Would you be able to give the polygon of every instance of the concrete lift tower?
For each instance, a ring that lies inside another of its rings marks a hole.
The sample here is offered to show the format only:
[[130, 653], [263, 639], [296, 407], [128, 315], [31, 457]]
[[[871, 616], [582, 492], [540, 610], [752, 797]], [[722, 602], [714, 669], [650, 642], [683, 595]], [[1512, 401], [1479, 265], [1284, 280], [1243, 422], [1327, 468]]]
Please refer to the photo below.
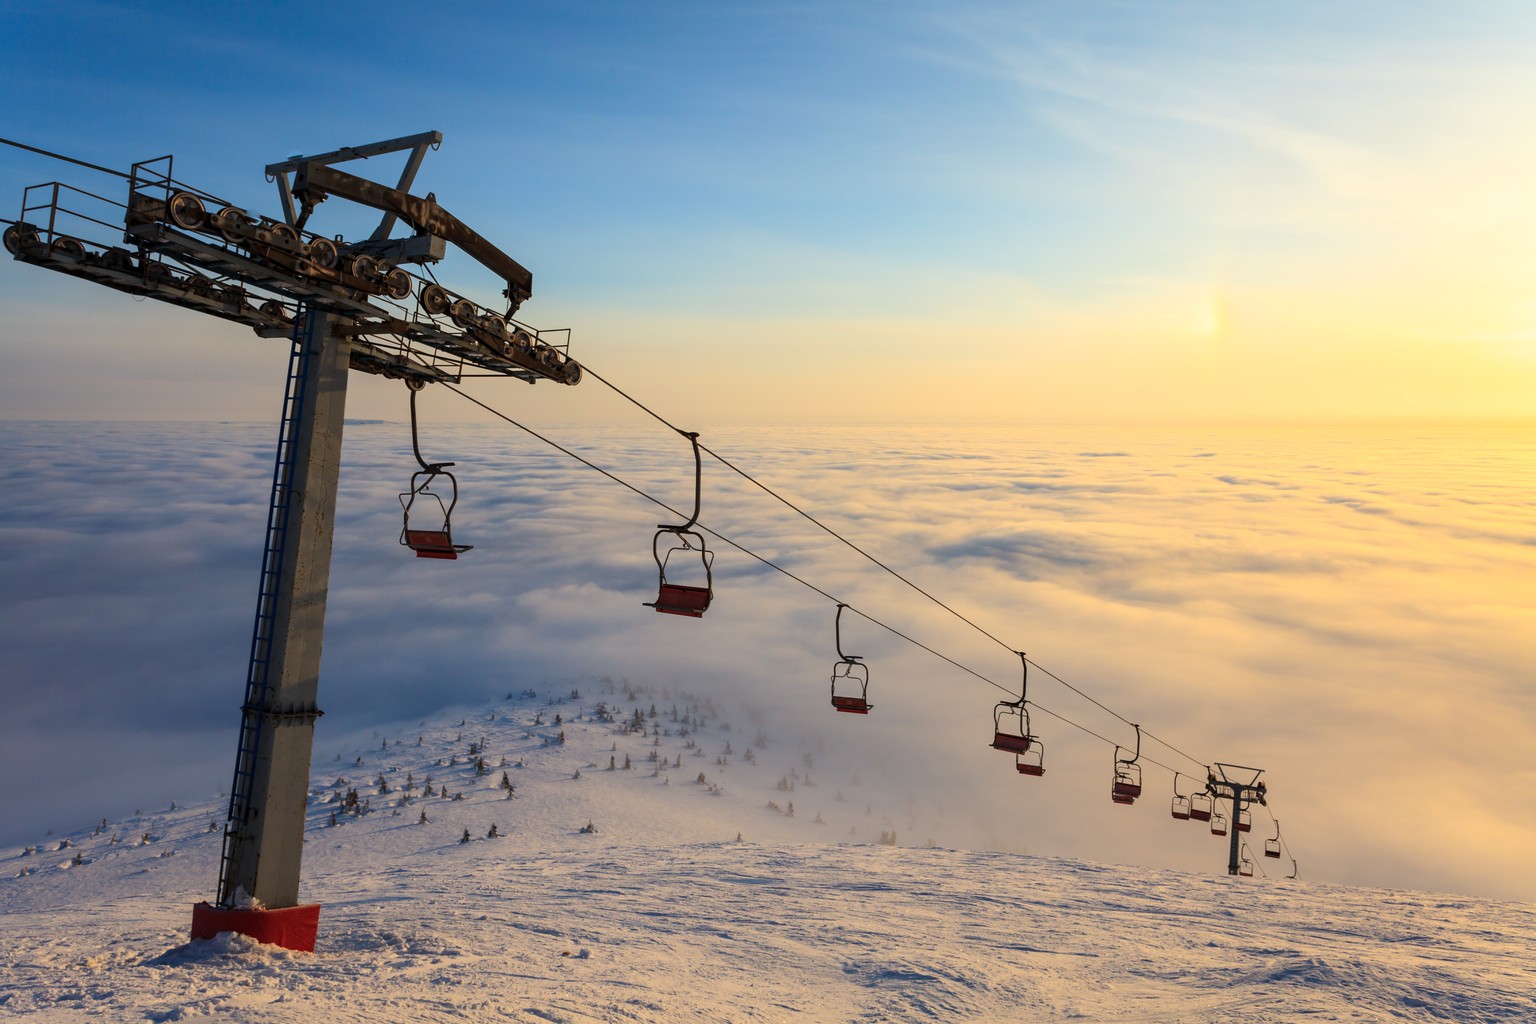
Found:
[[[327, 590], [349, 368], [403, 380], [414, 392], [431, 383], [488, 375], [575, 385], [583, 374], [568, 354], [568, 331], [541, 332], [512, 318], [533, 286], [530, 272], [427, 197], [408, 192], [427, 150], [441, 144], [441, 133], [430, 132], [268, 165], [267, 177], [277, 183], [283, 218], [258, 217], [173, 178], [171, 156], [135, 164], [127, 178], [126, 203], [56, 181], [26, 188], [20, 218], [4, 230], [4, 247], [17, 260], [246, 325], [263, 337], [288, 337], [292, 343], [217, 897], [193, 907], [194, 939], [232, 930], [294, 949], [313, 950], [320, 906], [299, 904], [300, 867]], [[505, 311], [489, 310], [411, 271], [442, 259], [451, 243], [504, 280]], [[369, 238], [350, 241], [309, 231], [309, 216], [330, 196], [384, 212]], [[336, 169], [337, 163], [407, 151], [405, 170], [393, 188]], [[442, 531], [402, 531], [401, 542], [422, 557], [455, 558], [444, 513]], [[393, 238], [396, 221], [404, 221], [411, 234]], [[429, 479], [443, 467], [423, 465]]]

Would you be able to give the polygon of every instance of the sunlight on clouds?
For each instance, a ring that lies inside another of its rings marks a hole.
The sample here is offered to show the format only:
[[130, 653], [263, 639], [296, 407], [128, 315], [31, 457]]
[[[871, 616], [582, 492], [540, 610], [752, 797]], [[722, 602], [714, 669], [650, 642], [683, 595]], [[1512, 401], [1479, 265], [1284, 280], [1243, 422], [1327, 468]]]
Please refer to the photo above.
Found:
[[[1519, 429], [1216, 428], [804, 429], [716, 430], [709, 443], [1048, 668], [1197, 758], [1259, 764], [1269, 770], [1275, 811], [1311, 877], [1530, 896], [1522, 878], [1488, 875], [1509, 857], [1536, 858], [1528, 737], [1536, 722], [1530, 679], [1536, 544], [1527, 512], [1533, 445]], [[506, 427], [434, 425], [422, 440], [434, 458], [454, 459], [462, 488], [454, 536], [476, 549], [454, 564], [412, 559], [399, 546], [399, 492], [412, 469], [406, 425], [396, 422], [349, 427], [334, 556], [322, 704], [337, 729], [419, 717], [509, 690], [624, 675], [649, 684], [737, 694], [807, 744], [836, 744], [890, 801], [913, 794], [938, 841], [1212, 871], [1220, 852], [1165, 821], [1170, 776], [1150, 765], [1145, 807], [1112, 808], [1105, 793], [1112, 750], [1043, 712], [1036, 726], [1049, 750], [1045, 785], [1024, 787], [986, 745], [992, 705], [1019, 686], [1018, 659], [884, 576], [743, 481], [706, 466], [703, 522], [994, 680], [996, 690], [856, 616], [846, 620], [848, 648], [869, 658], [876, 716], [849, 724], [826, 709], [833, 605], [721, 544], [714, 607], [699, 622], [655, 615], [651, 531], [669, 515]], [[171, 713], [179, 730], [232, 737], [270, 469], [264, 428], [19, 425], [6, 485], [22, 499], [0, 519], [12, 580], [0, 636], [30, 687], [0, 728], [64, 744], [81, 732], [155, 728]], [[688, 497], [691, 466], [674, 438], [654, 427], [555, 432], [608, 468], [661, 496]], [[1115, 742], [1129, 743], [1132, 731], [1041, 673], [1031, 673], [1031, 699]], [[61, 761], [57, 787], [18, 794], [14, 822], [60, 824], [60, 796], [89, 790]], [[1407, 825], [1441, 789], [1461, 796], [1443, 808], [1442, 826], [1466, 842], [1425, 843]], [[190, 776], [160, 761], [141, 764], [141, 785], [174, 797]], [[1190, 774], [1201, 768], [1152, 743], [1147, 756]], [[225, 768], [216, 763], [195, 774], [217, 786]]]

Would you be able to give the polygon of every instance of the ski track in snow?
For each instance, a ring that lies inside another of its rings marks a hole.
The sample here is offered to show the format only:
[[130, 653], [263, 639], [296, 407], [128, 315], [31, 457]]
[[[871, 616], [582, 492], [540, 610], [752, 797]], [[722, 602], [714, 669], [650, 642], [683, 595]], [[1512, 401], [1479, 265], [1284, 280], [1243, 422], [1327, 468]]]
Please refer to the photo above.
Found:
[[[685, 739], [692, 704], [679, 698], [683, 721], [670, 719], [671, 698], [620, 693], [551, 702], [546, 698], [498, 701], [455, 724], [440, 722], [391, 736], [388, 749], [349, 749], [341, 762], [317, 747], [306, 849], [304, 898], [324, 903], [316, 953], [293, 953], [235, 936], [187, 943], [191, 903], [208, 896], [218, 867], [221, 800], [87, 829], [0, 858], [0, 1016], [26, 1021], [519, 1022], [1017, 1021], [1188, 1022], [1233, 1021], [1536, 1021], [1536, 909], [1523, 904], [1419, 893], [1317, 885], [1298, 880], [1214, 877], [997, 853], [887, 846], [871, 841], [901, 816], [867, 814], [847, 766], [821, 763], [789, 793], [777, 786], [803, 754], [769, 740], [752, 765], [739, 759], [749, 737], [711, 709]], [[662, 737], [620, 731], [620, 722], [656, 703]], [[369, 814], [331, 816], [349, 786], [370, 800]], [[466, 751], [483, 738], [489, 773], [477, 777]], [[420, 797], [425, 776], [464, 798]], [[618, 709], [615, 722], [593, 720], [598, 699]], [[416, 784], [410, 804], [399, 806], [408, 772]], [[646, 757], [653, 751], [675, 766], [662, 773]], [[512, 799], [498, 786], [504, 770], [517, 789]], [[795, 800], [795, 818], [768, 808]]]

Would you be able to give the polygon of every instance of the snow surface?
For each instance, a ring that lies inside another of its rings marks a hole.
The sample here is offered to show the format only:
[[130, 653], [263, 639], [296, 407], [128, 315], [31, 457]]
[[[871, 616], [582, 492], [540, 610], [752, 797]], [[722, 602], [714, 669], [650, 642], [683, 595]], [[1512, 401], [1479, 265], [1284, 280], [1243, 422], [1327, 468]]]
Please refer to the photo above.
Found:
[[[191, 903], [209, 896], [216, 880], [223, 802], [217, 799], [82, 829], [0, 857], [0, 1015], [32, 1021], [700, 1021], [1536, 1021], [1536, 908], [1521, 903], [1310, 883], [1281, 877], [1236, 879], [1018, 855], [923, 847], [921, 809], [874, 806], [862, 798], [857, 766], [776, 741], [743, 711], [669, 692], [516, 695], [407, 729], [316, 750], [302, 898], [324, 904], [316, 953], [301, 955], [233, 936], [187, 943]], [[344, 809], [349, 788], [367, 801], [367, 814]], [[468, 749], [478, 743], [488, 771], [478, 775]], [[625, 727], [640, 710], [645, 733]]]

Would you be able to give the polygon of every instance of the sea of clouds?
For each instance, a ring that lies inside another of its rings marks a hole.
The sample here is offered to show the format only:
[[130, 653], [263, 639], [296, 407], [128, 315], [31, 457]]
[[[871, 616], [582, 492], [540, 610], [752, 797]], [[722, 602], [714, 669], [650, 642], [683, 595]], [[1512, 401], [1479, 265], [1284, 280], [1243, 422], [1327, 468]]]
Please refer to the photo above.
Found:
[[[900, 839], [1220, 872], [1227, 846], [1167, 814], [1176, 768], [1181, 789], [1214, 760], [1266, 768], [1273, 814], [1307, 878], [1536, 899], [1524, 865], [1536, 858], [1536, 644], [1535, 444], [1527, 431], [1499, 427], [726, 429], [704, 441], [998, 638], [993, 640], [880, 570], [747, 481], [706, 458], [702, 524], [987, 678], [995, 688], [857, 614], [844, 614], [843, 648], [870, 664], [872, 716], [834, 715], [827, 703], [835, 602], [721, 542], [715, 566], [716, 603], [702, 621], [656, 615], [652, 534], [671, 514], [504, 423], [424, 428], [424, 456], [454, 462], [462, 490], [453, 534], [475, 548], [456, 562], [416, 559], [398, 544], [401, 492], [413, 469], [407, 424], [364, 420], [348, 424], [330, 588], [316, 763], [341, 733], [415, 719], [516, 689], [554, 690], [602, 679], [746, 699], [768, 732], [809, 752], [835, 745], [855, 751], [879, 786], [912, 810]], [[43, 833], [223, 789], [233, 762], [276, 434], [272, 425], [9, 422], [1, 517], [0, 842], [36, 842]], [[658, 426], [544, 428], [560, 442], [679, 510], [692, 505], [692, 465], [686, 442]], [[1113, 717], [1038, 670], [1028, 682], [1048, 772], [1025, 780], [988, 743], [993, 705], [1021, 682], [1015, 649], [1115, 711]], [[1145, 726], [1146, 797], [1129, 809], [1107, 799], [1115, 744], [1135, 744], [1131, 721]], [[1251, 847], [1276, 828], [1260, 808]]]

